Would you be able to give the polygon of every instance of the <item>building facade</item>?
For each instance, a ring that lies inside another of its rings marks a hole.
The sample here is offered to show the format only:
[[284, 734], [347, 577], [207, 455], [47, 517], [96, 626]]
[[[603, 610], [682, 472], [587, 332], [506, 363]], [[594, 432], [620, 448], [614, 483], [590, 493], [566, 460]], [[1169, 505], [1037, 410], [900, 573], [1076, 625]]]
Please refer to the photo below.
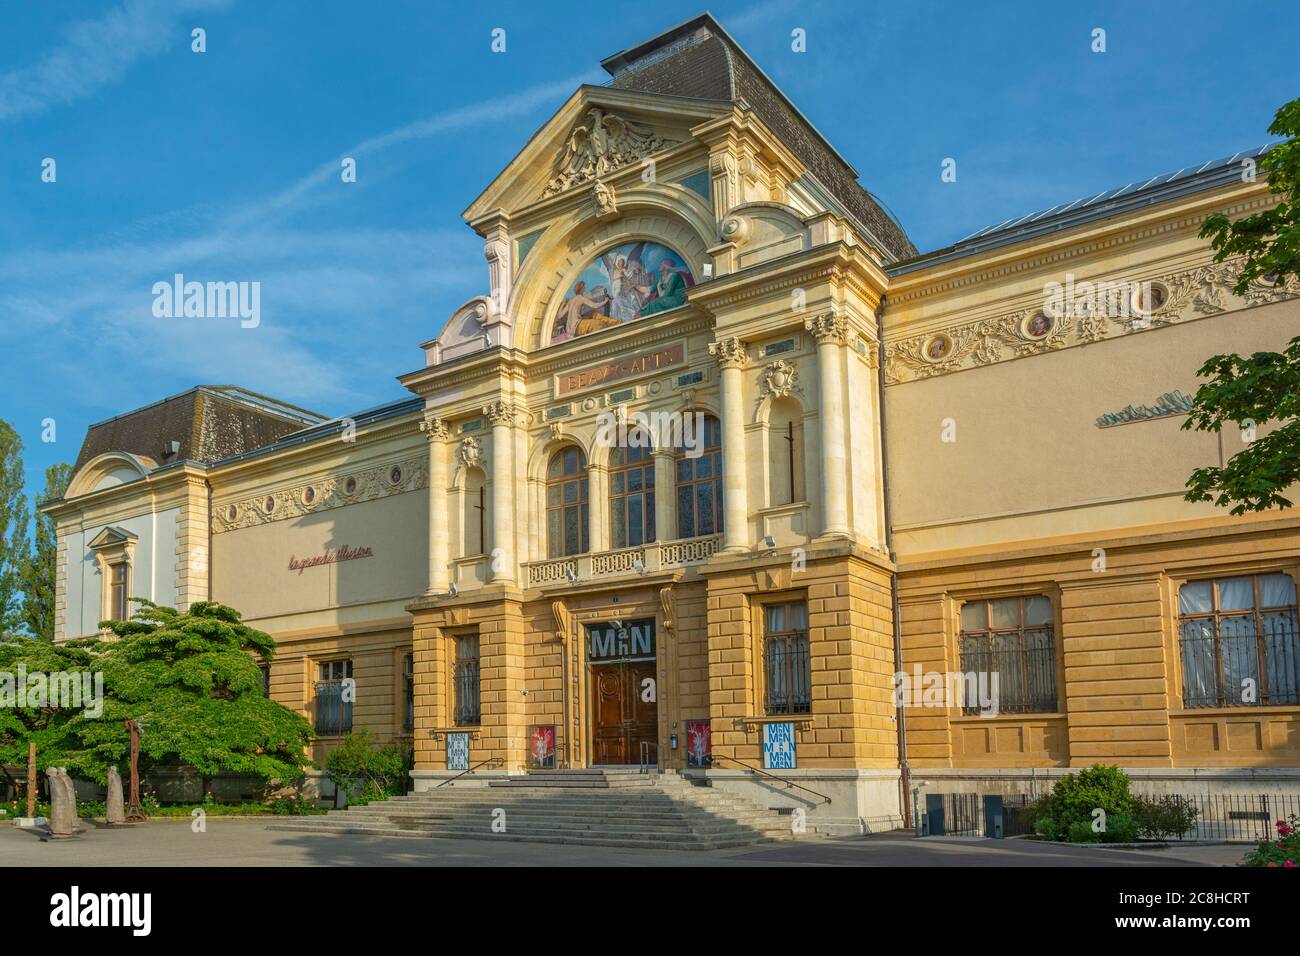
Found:
[[1273, 201], [1233, 158], [1008, 222], [922, 256], [846, 162], [707, 14], [603, 61], [612, 81], [578, 89], [464, 214], [485, 245], [487, 284], [425, 344], [423, 367], [399, 377], [412, 398], [334, 420], [232, 388], [201, 388], [91, 428], [69, 493], [46, 506], [59, 531], [59, 640], [90, 634], [132, 594], [181, 607], [205, 598], [229, 604], [279, 642], [267, 693], [316, 721], [318, 758], [349, 728], [412, 742], [419, 789], [456, 774], [643, 764], [712, 776], [714, 784], [807, 809], [814, 824], [840, 833], [900, 825], [914, 790], [1027, 793], [1068, 768], [1117, 762], [1150, 791], [1296, 790], [1300, 780], [1300, 659], [1295, 582], [1300, 574], [1300, 512], [1239, 516], [1182, 499], [1192, 468], [1221, 463], [1252, 436], [1181, 431], [1198, 366], [1214, 353], [1278, 350], [1300, 329], [1300, 288], [1265, 281], [1236, 297], [1234, 263], [1217, 264], [1196, 231], [1209, 213], [1249, 214]]

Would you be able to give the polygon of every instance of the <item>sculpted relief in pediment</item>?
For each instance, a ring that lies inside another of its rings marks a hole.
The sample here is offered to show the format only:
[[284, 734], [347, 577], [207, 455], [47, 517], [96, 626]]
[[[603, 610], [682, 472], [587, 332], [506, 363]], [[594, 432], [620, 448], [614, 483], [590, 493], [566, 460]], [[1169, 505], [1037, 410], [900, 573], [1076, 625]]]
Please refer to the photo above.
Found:
[[597, 108], [592, 108], [570, 134], [563, 150], [556, 161], [554, 172], [543, 193], [547, 197], [588, 182], [615, 170], [640, 161], [650, 154], [672, 144], [650, 128]]

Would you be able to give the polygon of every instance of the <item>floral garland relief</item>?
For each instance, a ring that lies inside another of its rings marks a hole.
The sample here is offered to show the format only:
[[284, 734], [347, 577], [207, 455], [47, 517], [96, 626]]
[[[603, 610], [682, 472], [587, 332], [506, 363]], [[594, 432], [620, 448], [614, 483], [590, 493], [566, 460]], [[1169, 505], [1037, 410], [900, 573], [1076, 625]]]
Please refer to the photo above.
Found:
[[321, 477], [291, 488], [215, 505], [212, 520], [214, 534], [251, 527], [275, 521], [288, 519], [424, 488], [427, 484], [427, 458], [423, 456], [389, 464], [371, 470], [335, 476]]
[[[1164, 288], [1164, 298], [1147, 317], [1136, 313], [1111, 317], [1076, 298], [1066, 316], [1051, 322], [1047, 333], [1035, 337], [1026, 329], [1041, 313], [1021, 310], [947, 329], [912, 336], [886, 345], [886, 383], [897, 384], [1122, 335], [1229, 310], [1235, 297], [1231, 291], [1241, 268], [1241, 260], [1213, 263], [1150, 281]], [[1284, 284], [1255, 280], [1239, 301], [1247, 308], [1300, 297], [1300, 281], [1291, 276]], [[1125, 295], [1140, 288], [1142, 283], [1125, 283]]]

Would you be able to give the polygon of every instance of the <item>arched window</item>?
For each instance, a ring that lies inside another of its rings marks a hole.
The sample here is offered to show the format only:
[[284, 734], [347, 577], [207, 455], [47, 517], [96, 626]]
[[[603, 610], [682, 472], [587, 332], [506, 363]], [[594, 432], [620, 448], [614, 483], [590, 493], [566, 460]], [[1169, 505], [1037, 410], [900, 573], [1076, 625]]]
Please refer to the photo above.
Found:
[[801, 410], [797, 402], [787, 398], [779, 398], [772, 403], [768, 424], [768, 454], [769, 506], [789, 504], [803, 499], [804, 492], [803, 469], [803, 424]]
[[629, 429], [626, 447], [616, 447], [611, 453], [609, 479], [610, 517], [610, 541], [613, 548], [634, 547], [656, 539], [655, 518], [654, 461], [649, 437], [640, 429]]
[[[690, 430], [683, 435], [682, 445], [678, 450], [676, 462], [676, 492], [678, 523], [678, 537], [683, 538], [719, 534], [723, 529], [723, 502], [722, 461], [719, 420], [711, 416], [687, 416]], [[702, 422], [702, 427], [694, 427], [696, 422]]]
[[462, 534], [464, 551], [465, 556], [484, 554], [487, 550], [487, 505], [485, 491], [485, 475], [481, 469], [474, 467], [466, 471], [463, 502], [464, 506]]
[[547, 533], [548, 558], [555, 558], [585, 553], [588, 549], [588, 481], [586, 456], [577, 446], [568, 446], [554, 453], [548, 464], [546, 487]]

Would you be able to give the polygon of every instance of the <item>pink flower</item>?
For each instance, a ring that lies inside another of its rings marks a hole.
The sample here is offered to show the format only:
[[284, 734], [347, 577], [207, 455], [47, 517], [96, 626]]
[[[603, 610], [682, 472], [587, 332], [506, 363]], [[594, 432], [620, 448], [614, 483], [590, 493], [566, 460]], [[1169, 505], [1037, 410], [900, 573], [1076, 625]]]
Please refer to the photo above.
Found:
[[1292, 860], [1288, 859], [1283, 864], [1283, 868], [1294, 868], [1296, 864]]

